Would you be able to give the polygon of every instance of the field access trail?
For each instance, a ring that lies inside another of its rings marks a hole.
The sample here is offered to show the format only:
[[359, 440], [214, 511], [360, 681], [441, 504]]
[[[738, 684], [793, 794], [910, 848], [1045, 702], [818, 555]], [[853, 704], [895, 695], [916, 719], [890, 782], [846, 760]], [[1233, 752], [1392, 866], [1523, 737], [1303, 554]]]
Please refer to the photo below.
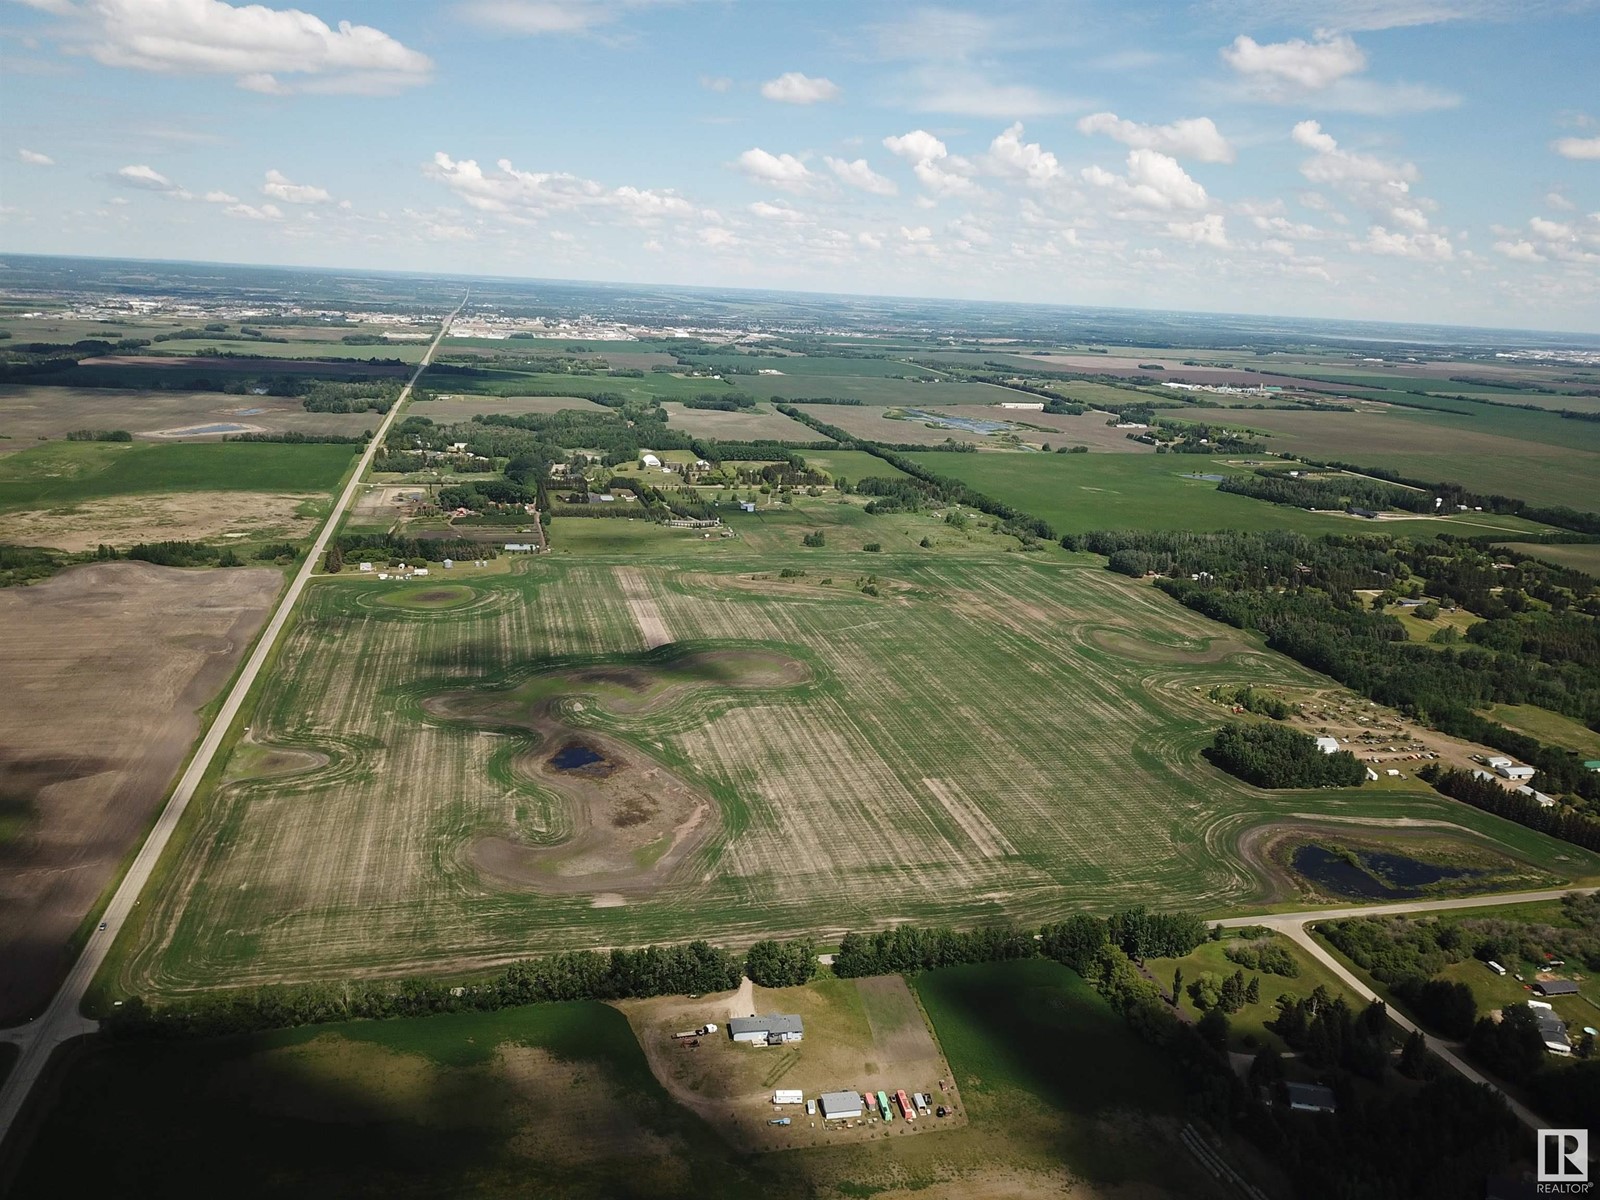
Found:
[[[1308, 927], [1312, 922], [1358, 917], [1380, 917], [1553, 901], [1573, 892], [1589, 894], [1600, 888], [1566, 888], [1440, 900], [1425, 900], [1225, 919], [1219, 923], [1225, 927], [1265, 925], [1289, 937], [1331, 971], [1355, 994], [1370, 1002], [1382, 999], [1315, 939]], [[1428, 1049], [1470, 1081], [1488, 1086], [1503, 1098], [1510, 1109], [1527, 1127], [1537, 1130], [1545, 1126], [1544, 1120], [1466, 1062], [1458, 1052], [1460, 1046], [1428, 1034], [1391, 1006], [1388, 1017], [1408, 1033], [1421, 1031]]]
[[97, 1029], [98, 1023], [82, 1016], [79, 1008], [90, 984], [125, 923], [262, 668], [271, 653], [311, 575], [359, 488], [387, 432], [470, 296], [470, 292], [447, 317], [395, 403], [384, 416], [317, 537], [218, 712], [194, 756], [102, 916], [104, 927], [89, 935], [85, 947], [45, 1012], [31, 1023], [0, 1032], [0, 1040], [19, 1045], [19, 1057], [0, 1091], [0, 1147], [57, 1045]]

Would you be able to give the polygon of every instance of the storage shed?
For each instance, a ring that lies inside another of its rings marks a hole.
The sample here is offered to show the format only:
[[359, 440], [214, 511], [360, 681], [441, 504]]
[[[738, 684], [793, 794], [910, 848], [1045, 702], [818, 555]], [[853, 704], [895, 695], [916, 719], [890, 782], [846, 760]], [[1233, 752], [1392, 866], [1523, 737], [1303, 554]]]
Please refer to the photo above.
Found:
[[829, 1120], [851, 1119], [863, 1117], [863, 1111], [860, 1094], [852, 1091], [824, 1092], [819, 1099], [822, 1115]]
[[1576, 995], [1580, 992], [1577, 983], [1570, 980], [1547, 980], [1533, 983], [1533, 991], [1542, 996]]

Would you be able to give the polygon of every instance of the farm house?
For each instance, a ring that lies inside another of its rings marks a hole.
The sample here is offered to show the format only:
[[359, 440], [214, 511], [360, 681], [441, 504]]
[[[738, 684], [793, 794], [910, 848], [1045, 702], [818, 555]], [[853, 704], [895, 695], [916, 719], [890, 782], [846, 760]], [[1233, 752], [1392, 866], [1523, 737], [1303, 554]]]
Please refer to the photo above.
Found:
[[833, 1120], [861, 1118], [863, 1111], [860, 1094], [852, 1091], [825, 1092], [818, 1098], [824, 1119]]
[[801, 1041], [803, 1037], [803, 1021], [799, 1015], [770, 1014], [765, 1016], [754, 1016], [746, 1018], [733, 1018], [729, 1023], [730, 1033], [734, 1042], [758, 1045], [775, 1045]]

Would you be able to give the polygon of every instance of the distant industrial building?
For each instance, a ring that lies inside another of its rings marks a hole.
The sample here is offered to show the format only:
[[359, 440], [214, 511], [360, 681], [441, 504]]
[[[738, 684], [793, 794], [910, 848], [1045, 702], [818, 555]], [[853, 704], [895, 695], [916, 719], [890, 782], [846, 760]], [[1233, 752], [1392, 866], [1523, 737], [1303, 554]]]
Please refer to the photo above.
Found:
[[853, 1091], [837, 1091], [824, 1093], [820, 1096], [819, 1101], [822, 1113], [825, 1119], [834, 1120], [859, 1118], [863, 1116], [863, 1111], [860, 1094]]
[[745, 1018], [733, 1018], [729, 1023], [730, 1033], [734, 1042], [749, 1044], [774, 1045], [801, 1041], [803, 1037], [803, 1021], [799, 1015], [770, 1014]]

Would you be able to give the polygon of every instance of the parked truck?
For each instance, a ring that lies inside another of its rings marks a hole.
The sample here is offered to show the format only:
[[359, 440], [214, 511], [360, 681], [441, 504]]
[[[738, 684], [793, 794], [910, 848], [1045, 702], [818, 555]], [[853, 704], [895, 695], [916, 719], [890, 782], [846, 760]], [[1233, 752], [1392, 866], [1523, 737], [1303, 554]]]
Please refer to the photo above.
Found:
[[689, 1039], [716, 1033], [719, 1026], [713, 1023], [709, 1023], [694, 1030], [679, 1032], [672, 1035], [674, 1039], [679, 1040]]

